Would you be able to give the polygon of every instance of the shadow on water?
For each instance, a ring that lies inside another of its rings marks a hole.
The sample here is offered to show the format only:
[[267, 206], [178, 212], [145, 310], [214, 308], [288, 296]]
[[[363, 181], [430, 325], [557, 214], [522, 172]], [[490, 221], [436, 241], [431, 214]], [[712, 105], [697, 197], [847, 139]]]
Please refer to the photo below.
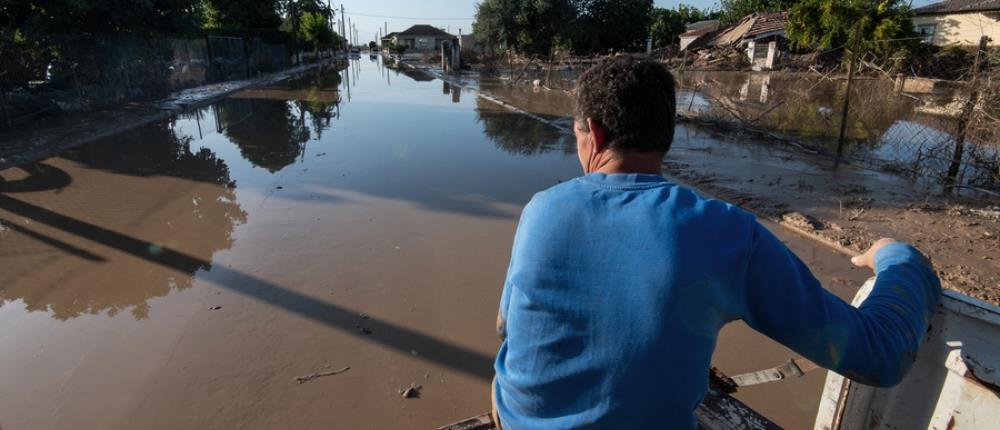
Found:
[[4, 195], [0, 195], [0, 208], [9, 212], [123, 252], [158, 265], [183, 272], [190, 272], [192, 268], [203, 268], [208, 271], [203, 278], [220, 286], [335, 328], [344, 333], [377, 343], [407, 354], [414, 350], [419, 350], [423, 359], [440, 364], [486, 381], [493, 376], [492, 357], [413, 330], [373, 318], [366, 323], [373, 333], [367, 336], [355, 329], [358, 312], [313, 298], [242, 272], [219, 266], [213, 267], [209, 261], [129, 236], [86, 222], [54, 212], [45, 208]]

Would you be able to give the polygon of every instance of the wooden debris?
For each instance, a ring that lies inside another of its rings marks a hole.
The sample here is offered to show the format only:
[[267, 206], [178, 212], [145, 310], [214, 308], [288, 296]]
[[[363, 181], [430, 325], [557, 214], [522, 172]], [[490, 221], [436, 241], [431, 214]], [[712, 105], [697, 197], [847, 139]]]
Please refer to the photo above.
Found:
[[337, 370], [332, 371], [316, 372], [309, 375], [295, 377], [294, 380], [301, 384], [318, 378], [336, 375], [348, 371], [351, 367], [344, 367], [344, 368]]

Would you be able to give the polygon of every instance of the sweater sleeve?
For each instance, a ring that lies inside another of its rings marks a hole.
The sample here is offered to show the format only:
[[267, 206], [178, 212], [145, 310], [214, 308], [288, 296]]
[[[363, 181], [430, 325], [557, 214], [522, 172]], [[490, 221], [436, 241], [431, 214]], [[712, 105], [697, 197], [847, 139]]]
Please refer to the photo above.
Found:
[[806, 266], [776, 236], [756, 222], [742, 288], [736, 292], [737, 308], [748, 325], [818, 364], [864, 384], [882, 387], [898, 384], [911, 366], [929, 321], [940, 299], [940, 283], [925, 257], [912, 246], [902, 243], [893, 243], [882, 248], [875, 257], [877, 278], [872, 293], [858, 309], [824, 289]]

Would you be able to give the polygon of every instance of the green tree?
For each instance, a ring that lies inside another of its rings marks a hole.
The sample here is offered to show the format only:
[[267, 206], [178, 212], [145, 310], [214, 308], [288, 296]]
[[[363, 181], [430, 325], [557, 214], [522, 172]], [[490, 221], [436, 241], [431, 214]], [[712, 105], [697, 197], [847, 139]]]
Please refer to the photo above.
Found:
[[679, 42], [678, 36], [686, 31], [686, 24], [692, 23], [708, 19], [713, 19], [713, 13], [707, 11], [703, 11], [693, 7], [682, 4], [675, 9], [653, 8], [650, 29], [650, 33], [655, 47], [661, 48], [673, 45]]
[[719, 18], [721, 25], [726, 26], [737, 22], [745, 16], [758, 12], [775, 12], [784, 11], [797, 2], [796, 0], [720, 0]]
[[320, 13], [312, 12], [306, 12], [302, 16], [299, 33], [303, 39], [312, 44], [317, 58], [321, 49], [327, 49], [338, 45], [339, 36], [331, 29], [328, 18]]
[[480, 44], [488, 49], [495, 49], [499, 47], [511, 47], [515, 45], [517, 29], [516, 15], [519, 8], [520, 0], [483, 0], [476, 5], [476, 14], [473, 29], [474, 34]]
[[653, 5], [653, 0], [574, 0], [575, 6], [578, 16], [571, 29], [571, 38], [574, 51], [581, 52], [606, 52], [612, 50], [631, 50], [643, 47], [650, 33]]
[[244, 34], [269, 30], [277, 30], [282, 21], [279, 12], [278, 0], [203, 0], [204, 18], [204, 28], [240, 34]]
[[484, 46], [491, 48], [504, 45], [532, 55], [548, 55], [563, 35], [564, 25], [575, 17], [575, 10], [569, 0], [484, 0], [477, 5], [476, 20], [473, 26], [474, 32]]
[[885, 0], [878, 2], [872, 2], [868, 0], [803, 0], [789, 10], [788, 37], [797, 48], [833, 48], [848, 47], [856, 26], [861, 30], [862, 51], [874, 52], [880, 55], [888, 55], [909, 47], [914, 41], [899, 40], [913, 35], [913, 29], [910, 20], [911, 12], [907, 2], [900, 0]]

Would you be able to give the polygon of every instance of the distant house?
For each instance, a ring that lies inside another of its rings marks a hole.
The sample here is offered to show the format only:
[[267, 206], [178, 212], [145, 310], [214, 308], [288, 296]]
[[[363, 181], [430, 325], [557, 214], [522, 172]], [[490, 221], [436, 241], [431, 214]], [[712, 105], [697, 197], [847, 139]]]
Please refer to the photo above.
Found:
[[911, 20], [916, 31], [923, 35], [925, 41], [938, 46], [953, 45], [977, 45], [982, 36], [987, 36], [995, 41], [1000, 40], [1000, 0], [949, 0], [914, 9], [914, 15]]
[[474, 50], [478, 51], [479, 47], [473, 34], [465, 34], [459, 36], [459, 44], [462, 50]]
[[710, 33], [719, 29], [720, 24], [719, 20], [705, 20], [689, 24], [686, 25], [686, 32], [680, 35], [680, 50], [684, 50], [694, 41]]
[[391, 32], [393, 33], [389, 33], [381, 38], [380, 41], [382, 49], [388, 49], [388, 47], [393, 43], [395, 36], [399, 33], [397, 32]]
[[418, 51], [427, 52], [440, 50], [441, 44], [447, 41], [456, 41], [457, 37], [435, 27], [428, 25], [414, 25], [408, 29], [397, 33], [391, 33], [383, 39], [383, 45], [387, 41], [393, 44], [406, 46], [409, 51]]

